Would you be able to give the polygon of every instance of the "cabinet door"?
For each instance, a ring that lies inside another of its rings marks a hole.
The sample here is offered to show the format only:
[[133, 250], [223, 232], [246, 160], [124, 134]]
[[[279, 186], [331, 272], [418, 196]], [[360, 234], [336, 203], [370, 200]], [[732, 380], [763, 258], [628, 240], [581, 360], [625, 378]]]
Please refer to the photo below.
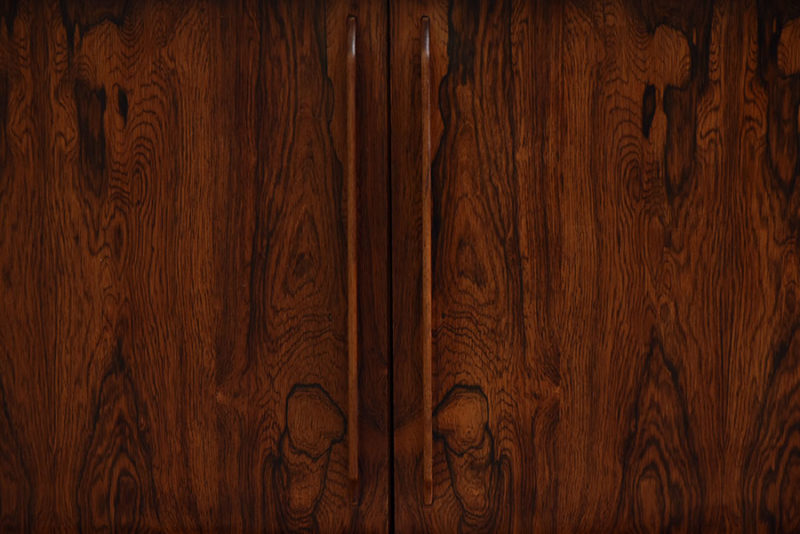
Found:
[[[0, 420], [0, 531], [119, 530], [197, 531], [380, 530], [388, 529], [389, 417], [388, 368], [386, 3], [377, 1], [89, 2], [67, 0], [7, 2], [0, 16]], [[348, 16], [357, 15], [355, 124], [358, 178], [358, 281], [361, 415], [356, 420], [348, 404], [346, 205]], [[359, 454], [360, 501], [350, 504], [347, 425], [356, 425], [363, 444]]]
[[[800, 9], [791, 2], [696, 3], [607, 0], [540, 2], [397, 2], [391, 7], [391, 49], [395, 474], [397, 531], [599, 532], [773, 530], [787, 532], [800, 530], [800, 383], [798, 202], [800, 67]], [[431, 413], [425, 411], [422, 250], [423, 131], [429, 119], [431, 132], [432, 188], [432, 313]], [[422, 16], [430, 17], [430, 66], [421, 57]], [[422, 85], [429, 68], [431, 112], [426, 118]], [[432, 478], [432, 504], [425, 505], [427, 472]], [[432, 464], [426, 465], [426, 436], [432, 437]]]

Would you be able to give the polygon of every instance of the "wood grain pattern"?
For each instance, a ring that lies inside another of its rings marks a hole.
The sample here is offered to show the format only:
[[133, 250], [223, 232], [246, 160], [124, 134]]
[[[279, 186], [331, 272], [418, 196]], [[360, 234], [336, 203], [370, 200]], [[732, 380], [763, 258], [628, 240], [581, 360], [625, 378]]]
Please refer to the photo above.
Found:
[[[106, 531], [383, 531], [389, 527], [388, 277], [386, 10], [385, 2], [161, 2], [28, 1], [0, 3], [0, 360], [0, 532]], [[358, 232], [359, 384], [362, 412], [355, 425], [364, 446], [359, 454], [360, 500], [353, 506], [348, 492], [347, 443], [347, 253], [344, 166], [347, 155], [345, 103], [347, 16], [359, 17], [359, 65], [355, 89], [364, 107], [354, 116], [360, 133], [371, 142], [355, 154], [360, 175]]]
[[[102, 2], [28, 0], [0, 5], [0, 531], [387, 531], [391, 507], [396, 532], [800, 531], [800, 312], [797, 178], [800, 173], [800, 6], [788, 0], [741, 0], [691, 3], [675, 0], [453, 1]], [[423, 237], [431, 237], [431, 331], [423, 323]], [[432, 219], [424, 220], [424, 125], [430, 119]], [[357, 15], [358, 67], [348, 71], [348, 19]], [[421, 62], [420, 23], [426, 15], [430, 25], [430, 65]], [[391, 130], [391, 226], [387, 201], [388, 126]], [[351, 493], [357, 437], [359, 494], [354, 507]], [[425, 76], [430, 75], [431, 114], [422, 114]], [[358, 279], [356, 335], [353, 331], [353, 279]], [[432, 331], [430, 362], [419, 348]], [[393, 347], [389, 347], [390, 257]], [[357, 214], [356, 246], [346, 229]], [[349, 367], [355, 336], [358, 372]], [[394, 481], [388, 464], [393, 430]], [[395, 382], [390, 400], [390, 348]]]
[[[800, 8], [793, 2], [750, 0], [690, 3], [665, 0], [516, 1], [484, 2], [421, 0], [391, 4], [391, 49], [395, 474], [397, 531], [632, 532], [793, 532], [798, 530], [798, 422], [800, 374], [796, 337], [798, 256], [796, 179], [800, 171], [798, 35]], [[437, 406], [433, 505], [425, 508], [420, 487], [424, 441], [419, 344], [420, 226], [420, 125], [413, 110], [418, 109], [419, 61], [414, 59], [421, 16], [430, 16], [433, 95], [432, 139], [436, 155], [433, 170], [433, 401]]]

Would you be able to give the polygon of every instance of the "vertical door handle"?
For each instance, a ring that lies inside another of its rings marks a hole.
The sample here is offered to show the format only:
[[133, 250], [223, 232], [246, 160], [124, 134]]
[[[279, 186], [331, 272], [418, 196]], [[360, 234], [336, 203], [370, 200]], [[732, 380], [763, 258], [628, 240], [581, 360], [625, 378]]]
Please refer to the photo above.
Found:
[[423, 495], [426, 506], [433, 503], [433, 447], [432, 424], [432, 258], [431, 254], [432, 226], [431, 160], [430, 97], [431, 84], [430, 63], [430, 19], [426, 16], [421, 19], [421, 91], [422, 137], [421, 155], [422, 173], [422, 326], [423, 392]]
[[346, 202], [347, 292], [347, 343], [348, 367], [348, 473], [350, 496], [354, 504], [358, 502], [359, 468], [359, 423], [358, 363], [358, 310], [357, 257], [358, 249], [357, 187], [356, 84], [356, 18], [350, 15], [347, 20], [346, 89], [346, 182], [345, 186]]

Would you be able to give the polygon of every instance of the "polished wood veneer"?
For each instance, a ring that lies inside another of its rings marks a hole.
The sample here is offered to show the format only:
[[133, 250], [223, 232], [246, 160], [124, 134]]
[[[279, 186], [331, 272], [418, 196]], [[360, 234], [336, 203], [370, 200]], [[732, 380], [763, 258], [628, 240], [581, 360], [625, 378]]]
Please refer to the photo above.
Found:
[[[800, 6], [793, 2], [531, 1], [490, 2], [391, 2], [391, 74], [395, 472], [396, 531], [461, 532], [796, 532], [800, 527], [800, 342], [798, 338], [798, 210], [800, 70]], [[430, 19], [432, 120], [433, 452], [433, 505], [425, 506], [425, 430], [421, 282], [424, 154], [419, 83], [425, 78], [418, 50], [424, 16]]]
[[[380, 2], [90, 2], [64, 0], [2, 3], [0, 34], [0, 414], [0, 531], [288, 531], [384, 531], [389, 528], [389, 341], [386, 5]], [[361, 178], [358, 189], [358, 275], [360, 415], [348, 411], [346, 194], [343, 186], [348, 155], [346, 114], [348, 18], [358, 18], [355, 128], [365, 142], [352, 157]], [[353, 506], [349, 481], [347, 426], [356, 427], [363, 443], [357, 456], [360, 500]]]
[[0, 2], [0, 532], [110, 531], [203, 532], [800, 532], [800, 192], [800, 4], [787, 0], [680, 1], [676, 0], [362, 0], [121, 1], [28, 0]]

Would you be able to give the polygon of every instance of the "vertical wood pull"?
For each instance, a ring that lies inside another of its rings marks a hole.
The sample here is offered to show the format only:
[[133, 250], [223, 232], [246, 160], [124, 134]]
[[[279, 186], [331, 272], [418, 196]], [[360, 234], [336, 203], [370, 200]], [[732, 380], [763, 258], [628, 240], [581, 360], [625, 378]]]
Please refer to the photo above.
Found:
[[431, 251], [432, 229], [431, 158], [430, 97], [431, 76], [430, 71], [430, 22], [428, 16], [421, 18], [421, 91], [422, 137], [421, 157], [422, 165], [422, 331], [423, 389], [424, 434], [423, 439], [423, 485], [424, 504], [431, 505], [433, 498], [433, 446], [432, 423], [432, 260]]
[[347, 23], [346, 95], [346, 135], [347, 139], [346, 170], [346, 222], [347, 244], [347, 342], [348, 364], [348, 473], [350, 494], [353, 504], [358, 503], [359, 469], [359, 405], [358, 382], [358, 322], [357, 259], [358, 249], [357, 186], [356, 179], [357, 171], [356, 98], [356, 17], [348, 16]]

